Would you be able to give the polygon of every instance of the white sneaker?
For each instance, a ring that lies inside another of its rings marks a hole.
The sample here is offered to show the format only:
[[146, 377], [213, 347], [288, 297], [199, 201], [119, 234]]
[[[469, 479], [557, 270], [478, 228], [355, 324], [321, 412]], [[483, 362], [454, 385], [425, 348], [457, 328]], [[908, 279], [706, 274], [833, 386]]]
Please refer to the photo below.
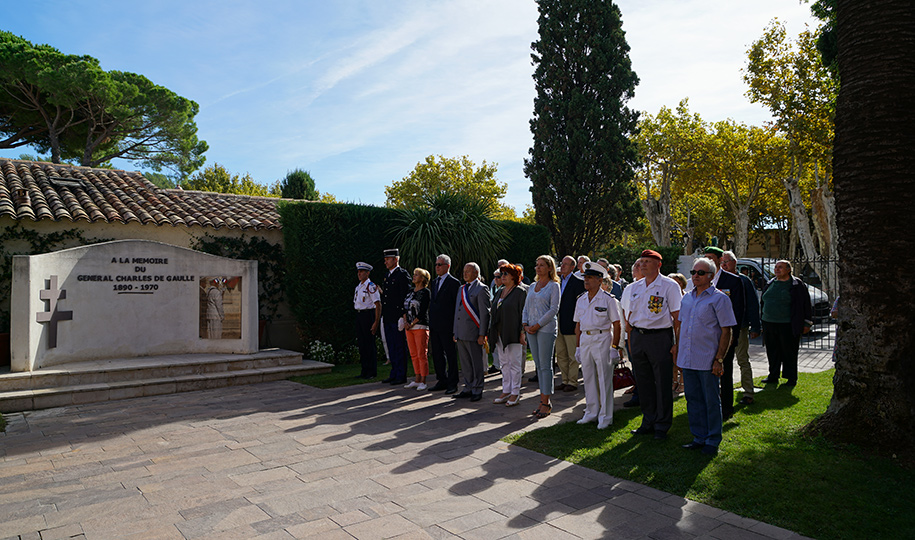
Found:
[[583, 417], [583, 418], [577, 421], [576, 424], [580, 424], [581, 425], [593, 422], [597, 419], [595, 418], [591, 418]]
[[420, 384], [414, 381], [413, 381], [403, 387], [409, 389], [411, 388], [415, 388]]
[[416, 387], [417, 390], [419, 391], [423, 391], [427, 389], [427, 385], [424, 383], [419, 383]]

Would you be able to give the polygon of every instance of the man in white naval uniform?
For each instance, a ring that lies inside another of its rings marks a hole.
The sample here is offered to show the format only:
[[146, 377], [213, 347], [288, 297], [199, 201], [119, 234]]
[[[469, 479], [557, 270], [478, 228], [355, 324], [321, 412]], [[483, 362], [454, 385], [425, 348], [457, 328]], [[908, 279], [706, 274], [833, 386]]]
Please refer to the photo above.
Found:
[[613, 423], [613, 373], [614, 363], [619, 359], [620, 317], [618, 302], [610, 293], [602, 290], [601, 284], [608, 273], [599, 263], [585, 262], [583, 266], [584, 284], [586, 291], [579, 296], [576, 303], [574, 316], [577, 345], [575, 355], [576, 359], [581, 365], [586, 402], [585, 414], [577, 423], [598, 422], [598, 429], [605, 429]]

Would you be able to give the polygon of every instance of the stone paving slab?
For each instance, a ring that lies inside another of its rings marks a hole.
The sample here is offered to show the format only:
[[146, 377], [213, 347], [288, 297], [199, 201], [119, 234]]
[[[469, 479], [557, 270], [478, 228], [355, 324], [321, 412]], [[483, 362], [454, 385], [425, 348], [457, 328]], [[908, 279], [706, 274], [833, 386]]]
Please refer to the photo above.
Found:
[[[499, 441], [508, 434], [578, 418], [583, 410], [583, 392], [557, 394], [557, 412], [537, 424], [527, 414], [536, 401], [534, 387], [523, 387], [529, 397], [517, 408], [496, 407], [490, 402], [500, 391], [491, 377], [481, 403], [376, 384], [323, 391], [287, 381], [63, 407], [8, 416], [7, 434], [0, 434], [0, 538], [176, 538], [180, 539], [397, 538], [535, 539], [592, 538], [737, 538], [790, 540], [802, 538], [794, 533]], [[618, 391], [617, 406], [627, 399]]]

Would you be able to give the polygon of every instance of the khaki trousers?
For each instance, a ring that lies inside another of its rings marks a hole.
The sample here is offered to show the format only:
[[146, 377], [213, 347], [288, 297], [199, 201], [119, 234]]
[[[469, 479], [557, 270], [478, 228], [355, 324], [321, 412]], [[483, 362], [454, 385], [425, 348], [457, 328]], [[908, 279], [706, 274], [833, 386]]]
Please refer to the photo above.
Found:
[[557, 361], [561, 373], [562, 383], [578, 387], [579, 369], [579, 365], [574, 357], [576, 349], [576, 337], [574, 334], [570, 335], [564, 335], [560, 333], [557, 336], [555, 348]]
[[745, 394], [751, 395], [755, 392], [754, 387], [752, 369], [750, 364], [748, 351], [749, 339], [749, 327], [745, 326], [738, 330], [738, 340], [735, 352], [735, 358], [740, 370], [740, 378], [742, 388]]

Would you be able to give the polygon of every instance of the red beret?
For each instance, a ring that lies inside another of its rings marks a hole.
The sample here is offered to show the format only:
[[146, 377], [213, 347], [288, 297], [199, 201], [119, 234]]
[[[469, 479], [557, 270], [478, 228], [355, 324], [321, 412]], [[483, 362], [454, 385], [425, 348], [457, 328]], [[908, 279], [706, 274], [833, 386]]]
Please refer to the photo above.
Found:
[[661, 261], [663, 260], [661, 254], [656, 251], [648, 249], [646, 249], [641, 253], [641, 257], [648, 258], [653, 258], [658, 260]]

